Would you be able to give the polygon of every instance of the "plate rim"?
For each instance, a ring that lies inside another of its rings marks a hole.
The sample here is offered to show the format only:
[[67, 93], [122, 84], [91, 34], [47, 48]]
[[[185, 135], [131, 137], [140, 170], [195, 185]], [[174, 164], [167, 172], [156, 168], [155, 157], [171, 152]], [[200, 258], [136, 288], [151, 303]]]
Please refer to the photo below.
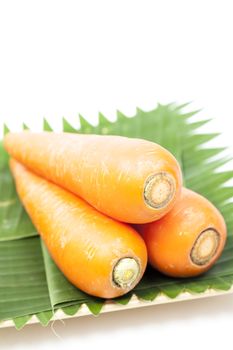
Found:
[[[129, 302], [125, 305], [112, 301], [106, 301], [103, 306], [99, 315], [95, 315], [90, 311], [85, 303], [81, 305], [78, 311], [73, 315], [66, 315], [62, 309], [57, 309], [48, 324], [54, 321], [81, 317], [84, 316], [91, 316], [98, 317], [100, 314], [125, 310], [134, 309], [149, 306], [159, 305], [172, 303], [177, 302], [188, 301], [218, 296], [225, 295], [233, 293], [233, 285], [227, 290], [217, 290], [212, 288], [208, 288], [205, 292], [197, 293], [186, 291], [182, 292], [177, 296], [175, 298], [171, 298], [161, 292], [153, 301], [148, 300], [148, 301], [140, 299], [134, 294], [131, 298]], [[8, 320], [0, 321], [0, 328], [4, 328], [15, 327], [14, 321], [12, 319]], [[36, 316], [37, 315], [33, 315], [27, 322], [24, 326], [35, 324], [41, 324], [41, 326], [44, 327], [40, 322]]]

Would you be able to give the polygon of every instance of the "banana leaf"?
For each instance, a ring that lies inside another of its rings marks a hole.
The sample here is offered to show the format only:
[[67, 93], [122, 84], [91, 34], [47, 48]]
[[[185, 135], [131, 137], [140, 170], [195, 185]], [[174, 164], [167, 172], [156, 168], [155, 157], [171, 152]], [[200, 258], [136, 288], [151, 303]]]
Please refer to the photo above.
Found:
[[[233, 187], [226, 184], [233, 176], [233, 171], [220, 171], [220, 167], [228, 162], [231, 158], [225, 156], [225, 147], [216, 148], [208, 147], [208, 142], [219, 135], [215, 133], [200, 133], [198, 129], [211, 120], [196, 120], [197, 111], [184, 113], [185, 105], [168, 104], [170, 105], [158, 105], [156, 109], [149, 111], [138, 109], [134, 117], [128, 117], [118, 110], [116, 122], [111, 122], [100, 112], [97, 126], [90, 125], [80, 114], [79, 119], [80, 127], [71, 126], [68, 121], [63, 118], [63, 128], [64, 132], [120, 135], [146, 139], [160, 144], [170, 150], [173, 155], [177, 158], [183, 171], [185, 186], [196, 191], [205, 196], [218, 207], [226, 221], [228, 229], [228, 237], [225, 249], [221, 257], [210, 271], [199, 277], [184, 279], [166, 277], [155, 270], [149, 267], [141, 281], [131, 292], [122, 297], [113, 300], [118, 303], [127, 304], [133, 294], [144, 300], [154, 300], [161, 292], [171, 298], [176, 298], [181, 292], [202, 293], [209, 288], [213, 288], [217, 290], [228, 290], [233, 284], [233, 236], [232, 232], [233, 224]], [[65, 313], [69, 315], [75, 314], [84, 302], [95, 316], [100, 313], [106, 300], [90, 296], [70, 284], [51, 259], [47, 250], [22, 206], [18, 198], [8, 166], [8, 156], [0, 143], [0, 321], [12, 319], [17, 329], [23, 328], [32, 315], [36, 316], [43, 326], [47, 324], [58, 308], [62, 308]], [[52, 131], [51, 125], [44, 119], [44, 130]], [[5, 133], [10, 130], [5, 126]]]

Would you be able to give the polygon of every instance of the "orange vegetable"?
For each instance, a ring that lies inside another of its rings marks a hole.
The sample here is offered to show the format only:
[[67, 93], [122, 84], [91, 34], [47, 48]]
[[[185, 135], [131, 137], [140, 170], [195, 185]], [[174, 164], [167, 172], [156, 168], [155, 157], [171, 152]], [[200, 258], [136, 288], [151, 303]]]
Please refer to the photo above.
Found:
[[161, 219], [155, 222], [143, 225], [138, 225], [138, 229], [142, 234], [148, 249], [148, 257], [151, 265], [166, 275], [177, 277], [186, 277], [199, 275], [209, 269], [219, 257], [223, 250], [226, 239], [226, 226], [223, 217], [215, 207], [206, 199], [200, 195], [190, 190], [183, 188], [181, 196], [171, 211]]
[[137, 284], [143, 275], [147, 261], [147, 253], [145, 243], [139, 234], [129, 226], [105, 216], [74, 195], [32, 173], [15, 160], [11, 160], [10, 165], [16, 184], [18, 194], [31, 219], [44, 241], [53, 259], [64, 274], [75, 286], [88, 293], [99, 297], [112, 298], [125, 294]]
[[176, 160], [167, 150], [156, 144], [148, 141], [117, 136], [86, 135], [62, 133], [58, 134], [49, 132], [35, 133], [25, 131], [18, 133], [10, 133], [5, 136], [4, 145], [9, 154], [37, 174], [48, 179], [81, 197], [101, 212], [120, 221], [132, 223], [145, 223], [159, 219], [172, 208], [180, 192], [182, 179], [180, 168]]

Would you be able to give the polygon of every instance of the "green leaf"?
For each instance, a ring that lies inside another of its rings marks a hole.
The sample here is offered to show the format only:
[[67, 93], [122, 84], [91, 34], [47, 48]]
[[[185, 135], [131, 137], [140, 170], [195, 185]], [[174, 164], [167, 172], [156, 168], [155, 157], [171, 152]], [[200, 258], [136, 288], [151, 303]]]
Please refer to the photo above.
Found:
[[211, 119], [205, 119], [207, 120], [203, 120], [191, 123], [188, 125], [188, 129], [190, 130], [194, 130], [199, 128], [205, 125], [211, 121]]
[[[124, 306], [129, 302], [133, 294], [142, 300], [152, 301], [160, 294], [164, 294], [171, 298], [175, 298], [183, 291], [194, 293], [204, 293], [209, 287], [218, 290], [227, 290], [232, 286], [233, 280], [233, 187], [226, 185], [227, 181], [233, 177], [233, 171], [221, 171], [220, 167], [229, 161], [229, 157], [222, 156], [225, 147], [213, 148], [207, 147], [209, 141], [217, 137], [217, 133], [204, 134], [197, 131], [210, 120], [194, 120], [198, 111], [184, 113], [183, 109], [187, 104], [177, 106], [173, 103], [168, 105], [159, 105], [153, 111], [144, 111], [138, 108], [135, 115], [129, 117], [117, 110], [117, 122], [110, 122], [103, 114], [99, 113], [99, 122], [97, 126], [92, 126], [80, 115], [80, 129], [76, 130], [67, 120], [63, 118], [63, 129], [67, 132], [72, 132], [119, 135], [146, 139], [158, 143], [167, 148], [177, 157], [183, 171], [185, 184], [189, 187], [204, 195], [220, 209], [226, 221], [228, 229], [228, 239], [223, 254], [211, 270], [199, 277], [185, 279], [171, 278], [163, 275], [149, 267], [138, 285], [129, 293], [114, 300]], [[94, 315], [98, 315], [101, 311], [105, 301], [88, 295], [72, 285], [55, 265], [37, 234], [37, 233], [18, 199], [8, 166], [8, 156], [4, 150], [2, 143], [0, 143], [0, 289], [0, 320], [13, 319], [17, 328], [21, 328], [30, 318], [34, 313], [43, 325], [47, 325], [56, 310], [60, 308], [68, 315], [75, 315], [81, 306], [84, 302]], [[51, 131], [50, 125], [44, 119], [44, 130]], [[5, 126], [5, 133], [10, 130]]]
[[211, 287], [217, 290], [224, 290], [226, 291], [230, 289], [232, 285], [232, 277], [228, 277], [227, 279], [227, 277], [223, 278], [220, 277], [215, 279], [214, 280], [211, 286]]
[[185, 290], [185, 288], [184, 284], [175, 283], [174, 281], [174, 283], [166, 285], [163, 285], [161, 288], [161, 292], [162, 292], [170, 298], [176, 298], [179, 294]]
[[23, 125], [23, 130], [29, 130], [29, 128], [24, 122]]
[[214, 133], [210, 134], [196, 134], [189, 138], [189, 140], [187, 140], [184, 146], [184, 150], [188, 152], [192, 152], [193, 150], [194, 149], [203, 145], [209, 141], [210, 141], [219, 136], [219, 133]]
[[197, 109], [199, 110], [195, 110], [184, 114], [182, 114], [182, 118], [187, 119], [185, 120], [189, 119], [194, 116], [200, 112], [201, 112], [201, 109]]
[[88, 123], [86, 119], [82, 117], [83, 116], [79, 114], [80, 128], [79, 132], [80, 130], [83, 133], [87, 134], [92, 133], [94, 133], [94, 127], [90, 124]]
[[75, 304], [77, 305], [73, 305], [65, 307], [62, 308], [63, 312], [67, 315], [72, 316], [76, 314], [80, 308], [81, 306], [81, 304]]
[[4, 137], [8, 132], [9, 134], [10, 130], [6, 124], [4, 124], [3, 127], [3, 131]]
[[53, 316], [53, 314], [54, 314], [52, 310], [47, 310], [49, 311], [44, 311], [36, 314], [37, 319], [38, 319], [41, 324], [41, 325], [46, 326], [47, 326]]
[[50, 125], [46, 119], [44, 117], [43, 124], [43, 130], [46, 131], [52, 131], [52, 129]]
[[13, 240], [0, 243], [0, 320], [25, 316], [47, 310], [51, 309], [51, 305], [50, 300], [47, 283], [45, 275], [44, 264], [41, 250], [39, 237], [34, 237], [21, 240]]
[[147, 301], [152, 301], [159, 295], [160, 291], [161, 290], [157, 287], [150, 287], [152, 288], [148, 288], [137, 291], [136, 294], [138, 298]]
[[27, 315], [25, 316], [17, 317], [13, 319], [13, 321], [17, 330], [18, 330], [22, 329], [29, 320], [30, 320], [31, 316], [32, 315]]
[[209, 161], [214, 157], [223, 152], [223, 151], [227, 149], [223, 147], [219, 148], [204, 148], [198, 149], [194, 152], [192, 152], [191, 158], [188, 154], [188, 153], [183, 155], [184, 157], [183, 162], [186, 169], [186, 172], [190, 171], [190, 173], [193, 169], [195, 170], [198, 163], [209, 160], [207, 161]]
[[186, 286], [185, 290], [189, 292], [196, 293], [202, 293], [206, 291], [209, 287], [210, 286], [210, 282], [208, 281], [195, 281], [189, 280]]
[[63, 131], [66, 132], [73, 133], [77, 133], [77, 129], [73, 128], [71, 124], [64, 118], [63, 119]]
[[37, 235], [37, 233], [32, 223], [21, 204], [17, 196], [14, 184], [8, 166], [8, 158], [3, 148], [0, 148], [1, 154], [3, 154], [1, 166], [0, 187], [0, 241], [13, 240], [15, 239], [24, 238]]
[[115, 302], [122, 305], [127, 305], [130, 300], [132, 296], [132, 292], [130, 292], [120, 297], [114, 299]]
[[94, 302], [90, 302], [86, 303], [86, 304], [88, 308], [91, 312], [93, 314], [96, 316], [98, 316], [101, 311], [102, 308], [104, 304], [104, 300], [100, 299], [96, 299]]

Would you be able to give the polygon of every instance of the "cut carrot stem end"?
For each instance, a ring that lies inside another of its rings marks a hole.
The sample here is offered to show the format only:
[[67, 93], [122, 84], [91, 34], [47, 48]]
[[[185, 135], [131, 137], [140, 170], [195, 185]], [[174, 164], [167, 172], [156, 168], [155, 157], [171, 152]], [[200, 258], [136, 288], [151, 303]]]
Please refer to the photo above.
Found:
[[118, 261], [115, 266], [113, 272], [113, 282], [119, 287], [125, 289], [127, 289], [133, 285], [138, 278], [140, 274], [140, 267], [138, 263], [135, 259], [131, 258], [123, 258], [119, 260]]
[[105, 216], [78, 197], [56, 185], [36, 175], [15, 160], [10, 159], [10, 167], [15, 180], [18, 194], [37, 231], [41, 236], [53, 260], [70, 282], [84, 292], [102, 298], [113, 298], [118, 297], [130, 291], [140, 280], [145, 270], [147, 262], [147, 249], [141, 236], [131, 227]]
[[213, 258], [217, 251], [218, 247], [220, 243], [220, 236], [218, 232], [214, 229], [210, 228], [201, 233], [197, 238], [192, 248], [190, 256], [193, 263], [197, 265], [203, 265], [208, 264], [211, 259]]
[[171, 175], [166, 172], [159, 172], [161, 173], [154, 174], [150, 176], [147, 180], [145, 184], [144, 191], [144, 198], [146, 203], [151, 207], [156, 209], [160, 209], [165, 207], [171, 201], [174, 196], [176, 188], [174, 179]]
[[220, 256], [223, 250], [226, 241], [227, 231], [226, 225], [223, 217], [216, 207], [204, 197], [183, 187], [181, 193], [174, 206], [166, 215], [159, 220], [146, 224], [137, 226], [143, 237], [147, 246], [149, 262], [155, 268], [166, 275], [180, 278], [196, 276], [209, 270]]

